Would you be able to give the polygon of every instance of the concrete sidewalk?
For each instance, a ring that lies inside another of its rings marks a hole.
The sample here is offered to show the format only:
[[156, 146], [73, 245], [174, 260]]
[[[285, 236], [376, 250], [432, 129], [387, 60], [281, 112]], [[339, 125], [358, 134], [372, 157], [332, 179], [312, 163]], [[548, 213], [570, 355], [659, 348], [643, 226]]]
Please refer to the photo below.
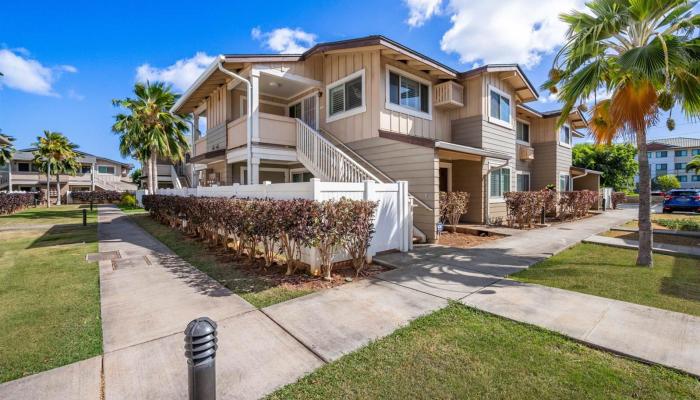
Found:
[[[700, 247], [678, 245], [655, 242], [653, 244], [653, 252], [656, 253], [677, 256], [687, 256], [696, 258], [700, 258]], [[598, 235], [594, 235], [585, 239], [584, 242], [589, 243], [605, 245], [615, 247], [630, 249], [634, 250], [639, 248], [639, 241], [621, 238], [611, 237]]]

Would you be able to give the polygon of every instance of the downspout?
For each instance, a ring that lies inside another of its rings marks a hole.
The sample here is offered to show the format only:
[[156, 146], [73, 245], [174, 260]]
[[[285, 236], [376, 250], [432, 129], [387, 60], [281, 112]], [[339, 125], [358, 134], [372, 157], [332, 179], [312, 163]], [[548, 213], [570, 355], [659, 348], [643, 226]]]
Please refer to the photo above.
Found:
[[253, 101], [252, 84], [249, 80], [235, 73], [225, 69], [222, 65], [223, 61], [223, 55], [218, 63], [218, 69], [225, 74], [230, 76], [243, 82], [246, 84], [247, 96], [247, 161], [247, 181], [250, 185], [252, 181], [252, 133], [253, 129], [252, 108]]
[[490, 195], [490, 188], [489, 183], [491, 174], [494, 170], [502, 168], [508, 166], [509, 162], [507, 160], [504, 164], [498, 165], [494, 167], [489, 164], [489, 168], [487, 172], [487, 179], [485, 179], [484, 202], [485, 205], [484, 210], [484, 221], [485, 225], [489, 225], [489, 221], [490, 201], [489, 203]]

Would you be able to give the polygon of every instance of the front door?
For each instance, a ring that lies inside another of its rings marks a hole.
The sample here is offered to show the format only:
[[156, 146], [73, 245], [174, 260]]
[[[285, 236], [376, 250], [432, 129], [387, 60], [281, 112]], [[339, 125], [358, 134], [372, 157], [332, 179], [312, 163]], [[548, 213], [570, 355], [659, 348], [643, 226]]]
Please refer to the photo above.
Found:
[[316, 93], [305, 98], [300, 101], [289, 106], [289, 116], [293, 118], [298, 118], [314, 129], [318, 129], [317, 123], [318, 117], [318, 97]]
[[447, 192], [449, 187], [448, 183], [449, 175], [449, 169], [445, 167], [441, 167], [439, 170], [439, 191], [442, 192]]

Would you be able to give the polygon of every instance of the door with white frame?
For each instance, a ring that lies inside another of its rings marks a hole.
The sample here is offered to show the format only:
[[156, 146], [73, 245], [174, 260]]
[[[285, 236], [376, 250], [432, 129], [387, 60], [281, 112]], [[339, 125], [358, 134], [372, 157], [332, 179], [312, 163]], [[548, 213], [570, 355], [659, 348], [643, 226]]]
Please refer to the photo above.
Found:
[[318, 97], [317, 93], [313, 93], [289, 105], [288, 112], [289, 117], [298, 118], [314, 129], [318, 129], [319, 107]]

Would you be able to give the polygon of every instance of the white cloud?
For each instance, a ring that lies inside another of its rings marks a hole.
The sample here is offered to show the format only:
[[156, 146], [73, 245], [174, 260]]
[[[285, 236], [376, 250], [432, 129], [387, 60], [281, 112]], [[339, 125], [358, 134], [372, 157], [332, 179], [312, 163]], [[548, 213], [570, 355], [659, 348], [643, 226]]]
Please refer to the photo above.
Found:
[[138, 67], [136, 73], [136, 79], [141, 82], [150, 81], [161, 81], [172, 84], [175, 88], [184, 91], [194, 82], [215, 59], [215, 56], [210, 56], [203, 52], [197, 52], [193, 57], [176, 61], [174, 64], [163, 68], [154, 67], [147, 63]]
[[438, 15], [441, 13], [440, 6], [443, 0], [404, 0], [406, 5], [409, 7], [409, 17], [406, 22], [409, 25], [413, 27], [417, 27], [421, 26], [434, 15]]
[[77, 92], [73, 89], [69, 89], [67, 93], [67, 97], [74, 100], [81, 101], [85, 99], [85, 96]]
[[[458, 54], [462, 63], [518, 63], [532, 68], [540, 62], [542, 55], [551, 53], [564, 42], [567, 25], [559, 20], [560, 13], [583, 8], [584, 0], [541, 0], [536, 2], [527, 0], [449, 0], [441, 14], [449, 15], [452, 26], [445, 32], [441, 41], [441, 50]], [[408, 23], [423, 23], [438, 12], [429, 7], [435, 4], [435, 9], [439, 11], [439, 2], [424, 0], [406, 0], [410, 8]]]
[[552, 93], [548, 91], [547, 91], [545, 96], [541, 94], [538, 100], [542, 103], [553, 103], [558, 102], [558, 96], [556, 93]]
[[35, 59], [30, 58], [30, 53], [25, 49], [19, 48], [17, 49], [0, 49], [0, 70], [4, 75], [0, 80], [0, 87], [6, 86], [10, 88], [39, 95], [60, 97], [53, 89], [53, 84], [60, 76], [62, 72], [76, 73], [78, 69], [69, 65], [63, 65], [55, 67], [49, 67], [45, 66]]
[[256, 27], [251, 30], [251, 37], [256, 40], [262, 41], [265, 47], [281, 54], [300, 54], [312, 47], [316, 42], [316, 35], [304, 31], [299, 28], [293, 29], [285, 27], [275, 29], [269, 32], [262, 32], [260, 28]]

